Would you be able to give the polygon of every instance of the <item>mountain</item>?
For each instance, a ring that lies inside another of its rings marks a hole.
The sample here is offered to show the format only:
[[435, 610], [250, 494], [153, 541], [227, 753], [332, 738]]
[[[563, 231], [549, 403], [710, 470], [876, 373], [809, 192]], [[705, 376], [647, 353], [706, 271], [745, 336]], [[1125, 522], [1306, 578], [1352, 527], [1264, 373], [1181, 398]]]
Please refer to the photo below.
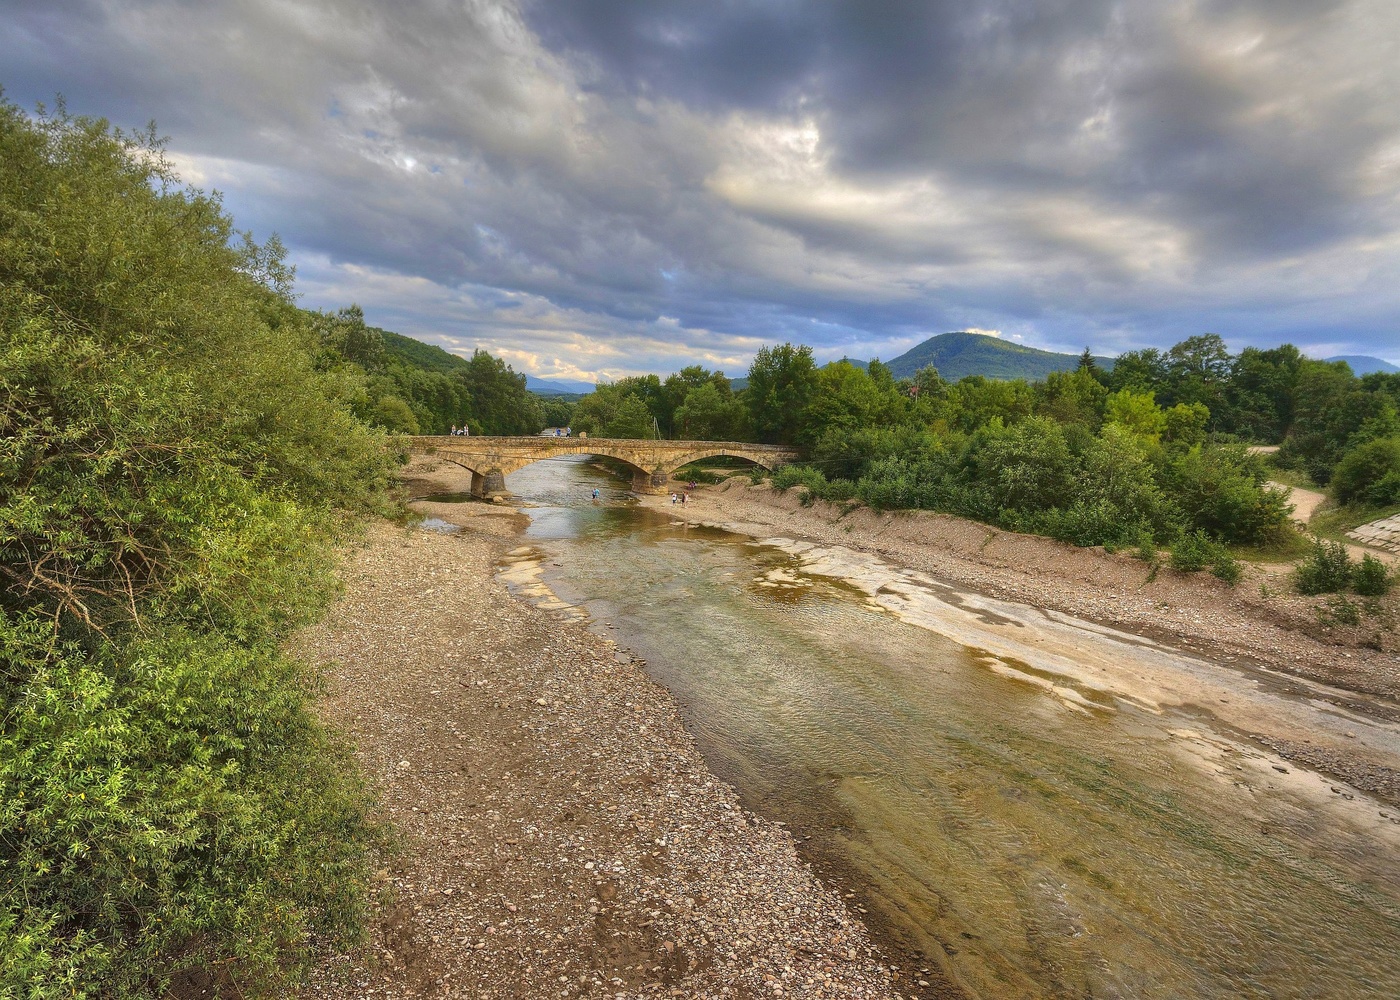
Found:
[[526, 387], [531, 391], [541, 395], [585, 394], [592, 393], [596, 387], [595, 383], [573, 380], [540, 378], [526, 373]]
[[[416, 367], [438, 372], [449, 373], [467, 364], [466, 359], [435, 346], [389, 331], [376, 328], [389, 354]], [[594, 383], [560, 379], [543, 379], [526, 373], [526, 389], [541, 395], [590, 394], [595, 388]]]
[[1346, 361], [1357, 377], [1375, 372], [1392, 373], [1400, 373], [1400, 367], [1384, 360], [1369, 356], [1336, 356], [1327, 358], [1327, 362]]
[[387, 352], [391, 355], [415, 367], [438, 372], [449, 373], [468, 363], [462, 358], [434, 345], [430, 345], [406, 336], [377, 328], [371, 328], [380, 334]]
[[[886, 363], [896, 378], [910, 377], [923, 367], [932, 364], [946, 380], [955, 381], [970, 375], [981, 375], [989, 378], [1007, 380], [1022, 378], [1033, 381], [1045, 378], [1051, 372], [1073, 370], [1079, 365], [1079, 355], [1051, 352], [1023, 346], [994, 337], [964, 332], [950, 332], [933, 337], [900, 356]], [[1095, 357], [1095, 361], [1103, 368], [1112, 368], [1113, 358]]]

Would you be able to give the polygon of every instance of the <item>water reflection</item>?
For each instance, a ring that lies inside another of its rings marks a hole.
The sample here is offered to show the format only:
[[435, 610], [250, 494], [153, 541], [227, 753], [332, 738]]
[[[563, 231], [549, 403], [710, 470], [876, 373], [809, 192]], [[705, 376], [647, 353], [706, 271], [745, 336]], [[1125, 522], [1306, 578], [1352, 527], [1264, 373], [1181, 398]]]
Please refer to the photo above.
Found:
[[[811, 837], [811, 854], [855, 872], [881, 922], [978, 997], [1400, 997], [1400, 887], [1396, 827], [1371, 804], [1349, 813], [1319, 808], [1306, 783], [1328, 785], [1320, 776], [1279, 775], [1275, 758], [1215, 727], [1208, 716], [1174, 713], [1087, 688], [897, 619], [866, 591], [808, 572], [799, 556], [627, 505], [624, 485], [579, 462], [553, 461], [514, 473], [510, 487], [532, 503], [528, 535], [551, 599], [582, 606], [647, 659], [655, 676], [675, 692], [713, 767], [767, 813]], [[594, 485], [607, 491], [604, 504], [587, 499]], [[1081, 704], [1050, 689], [1079, 691]]]

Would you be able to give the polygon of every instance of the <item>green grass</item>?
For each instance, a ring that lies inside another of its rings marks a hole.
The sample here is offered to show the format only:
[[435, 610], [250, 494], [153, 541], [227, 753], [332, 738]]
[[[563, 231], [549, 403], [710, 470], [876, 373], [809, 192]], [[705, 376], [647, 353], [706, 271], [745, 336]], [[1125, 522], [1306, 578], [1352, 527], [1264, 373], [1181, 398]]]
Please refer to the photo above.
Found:
[[1282, 468], [1275, 463], [1273, 455], [1266, 456], [1265, 464], [1270, 480], [1292, 487], [1317, 491], [1321, 489], [1302, 469]]
[[1359, 544], [1356, 540], [1347, 536], [1346, 532], [1359, 526], [1380, 519], [1400, 515], [1400, 505], [1376, 506], [1359, 504], [1342, 506], [1330, 500], [1315, 511], [1308, 528], [1321, 537], [1350, 544]]

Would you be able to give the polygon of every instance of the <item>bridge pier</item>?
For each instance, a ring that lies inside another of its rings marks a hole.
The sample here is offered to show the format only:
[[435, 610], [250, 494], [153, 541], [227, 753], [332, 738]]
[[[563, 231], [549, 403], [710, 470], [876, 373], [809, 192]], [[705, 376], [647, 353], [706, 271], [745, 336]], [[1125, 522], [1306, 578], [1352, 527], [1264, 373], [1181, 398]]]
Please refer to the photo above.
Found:
[[640, 470], [634, 471], [632, 483], [632, 492], [641, 494], [652, 493], [664, 493], [669, 475], [658, 466], [653, 472], [649, 473]]
[[504, 481], [504, 475], [499, 468], [492, 468], [483, 473], [472, 471], [471, 490], [472, 494], [479, 498], [493, 500], [503, 499], [510, 496]]

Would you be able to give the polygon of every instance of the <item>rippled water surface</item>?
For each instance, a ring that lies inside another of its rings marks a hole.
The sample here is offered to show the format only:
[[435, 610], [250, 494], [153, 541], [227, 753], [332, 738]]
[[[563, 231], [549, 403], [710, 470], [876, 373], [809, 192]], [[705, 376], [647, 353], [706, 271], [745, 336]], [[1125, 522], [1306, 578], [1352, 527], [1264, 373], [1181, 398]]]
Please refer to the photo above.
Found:
[[[1400, 997], [1400, 828], [1386, 806], [1269, 756], [1197, 708], [1165, 709], [1114, 694], [909, 623], [879, 604], [877, 588], [853, 586], [814, 570], [800, 555], [714, 530], [686, 526], [626, 502], [623, 484], [578, 461], [554, 460], [511, 474], [509, 486], [532, 506], [529, 548], [515, 563], [538, 568], [553, 594], [613, 627], [607, 633], [645, 657], [653, 674], [676, 694], [713, 767], [768, 816], [791, 823], [813, 857], [849, 874], [880, 923], [977, 997]], [[1085, 632], [1085, 655], [1132, 656], [1131, 645]]]

